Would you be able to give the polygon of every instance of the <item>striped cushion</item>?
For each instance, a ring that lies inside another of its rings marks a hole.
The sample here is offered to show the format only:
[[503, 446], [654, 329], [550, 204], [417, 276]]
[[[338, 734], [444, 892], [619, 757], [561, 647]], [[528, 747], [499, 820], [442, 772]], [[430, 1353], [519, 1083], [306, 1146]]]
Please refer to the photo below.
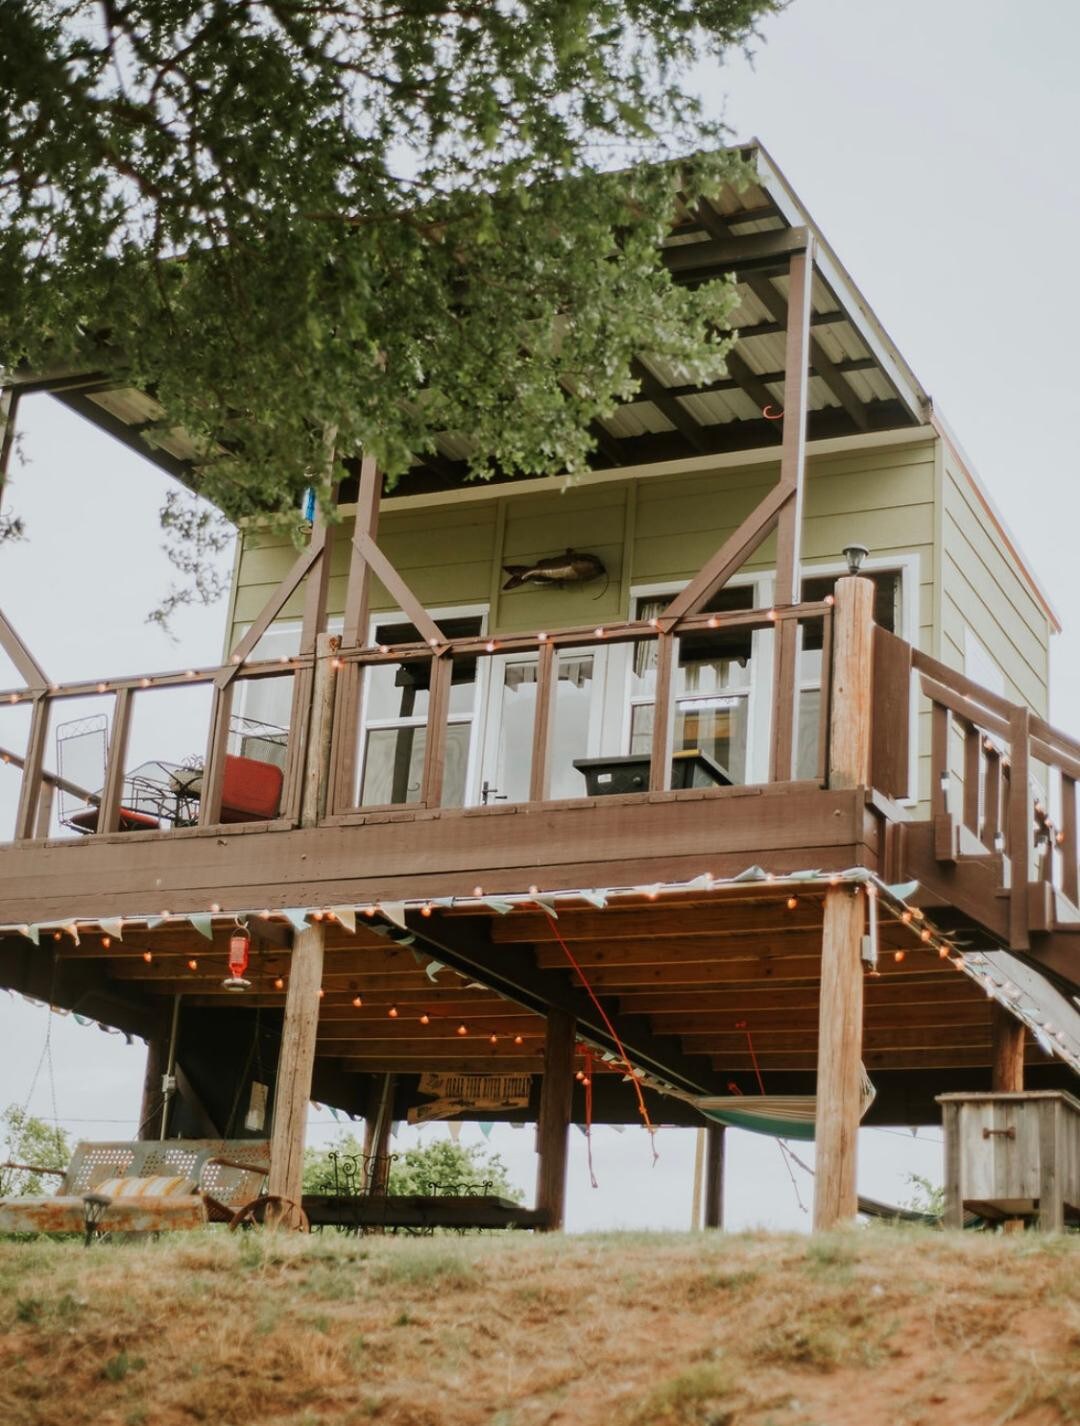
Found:
[[195, 1191], [195, 1186], [191, 1179], [180, 1176], [160, 1176], [115, 1178], [104, 1180], [93, 1188], [93, 1193], [110, 1198], [168, 1198], [192, 1195]]

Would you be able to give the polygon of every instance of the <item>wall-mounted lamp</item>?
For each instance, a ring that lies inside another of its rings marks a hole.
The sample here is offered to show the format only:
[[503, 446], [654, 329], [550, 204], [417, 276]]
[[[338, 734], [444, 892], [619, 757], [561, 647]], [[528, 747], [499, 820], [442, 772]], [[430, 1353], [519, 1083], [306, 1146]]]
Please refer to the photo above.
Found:
[[849, 574], [853, 576], [859, 575], [864, 561], [869, 553], [868, 547], [860, 544], [851, 544], [843, 548], [843, 554], [847, 562]]

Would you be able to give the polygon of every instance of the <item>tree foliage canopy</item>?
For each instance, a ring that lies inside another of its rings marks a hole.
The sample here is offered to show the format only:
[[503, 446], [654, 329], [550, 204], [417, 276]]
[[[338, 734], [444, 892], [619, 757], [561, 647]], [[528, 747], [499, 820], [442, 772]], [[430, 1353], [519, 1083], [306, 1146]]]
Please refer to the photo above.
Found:
[[[408, 1149], [392, 1158], [387, 1189], [393, 1195], [418, 1195], [482, 1192], [498, 1195], [519, 1203], [523, 1201], [524, 1193], [510, 1181], [506, 1167], [499, 1154], [480, 1145], [463, 1146], [448, 1139], [438, 1139]], [[309, 1150], [305, 1153], [304, 1190], [311, 1193], [332, 1192], [335, 1187], [334, 1165], [330, 1154], [336, 1154], [339, 1160], [362, 1162], [362, 1147], [354, 1135], [342, 1133], [327, 1151]], [[339, 1190], [344, 1178], [339, 1169]]]
[[689, 377], [716, 373], [733, 293], [723, 281], [692, 290], [672, 283], [656, 250], [680, 203], [737, 175], [738, 159], [717, 150], [724, 136], [690, 92], [690, 66], [752, 42], [757, 22], [783, 0], [155, 0], [5, 0], [0, 18], [0, 366], [117, 368], [160, 401], [162, 426], [183, 425], [206, 451], [199, 489], [231, 518], [295, 508], [300, 491], [324, 465], [324, 433], [336, 429], [338, 453], [371, 452], [392, 478], [434, 447], [437, 432], [462, 432], [471, 442], [470, 476], [481, 479], [497, 468], [543, 473], [581, 470], [593, 445], [587, 426], [634, 392], [630, 358], [638, 351], [675, 359]]
[[18, 1105], [10, 1104], [0, 1115], [0, 1132], [3, 1136], [2, 1155], [3, 1161], [24, 1167], [0, 1167], [0, 1197], [38, 1196], [55, 1192], [59, 1181], [55, 1176], [34, 1171], [38, 1169], [66, 1169], [71, 1155], [70, 1145], [64, 1130], [30, 1114]]

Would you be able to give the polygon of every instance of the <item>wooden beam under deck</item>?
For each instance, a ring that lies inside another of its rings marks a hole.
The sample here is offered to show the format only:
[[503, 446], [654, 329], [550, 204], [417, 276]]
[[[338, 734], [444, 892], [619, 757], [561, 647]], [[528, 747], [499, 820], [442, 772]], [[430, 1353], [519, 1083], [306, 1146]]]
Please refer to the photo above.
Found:
[[879, 823], [860, 789], [825, 791], [814, 784], [794, 783], [578, 800], [554, 804], [359, 815], [311, 828], [260, 828], [254, 836], [216, 828], [214, 834], [191, 837], [152, 832], [0, 847], [0, 921], [15, 923], [142, 912], [205, 912], [213, 902], [227, 910], [471, 895], [478, 884], [488, 893], [520, 892], [532, 882], [545, 887], [637, 885], [690, 879], [707, 871], [718, 877], [736, 875], [755, 862], [778, 874], [810, 867], [833, 869], [877, 864]]

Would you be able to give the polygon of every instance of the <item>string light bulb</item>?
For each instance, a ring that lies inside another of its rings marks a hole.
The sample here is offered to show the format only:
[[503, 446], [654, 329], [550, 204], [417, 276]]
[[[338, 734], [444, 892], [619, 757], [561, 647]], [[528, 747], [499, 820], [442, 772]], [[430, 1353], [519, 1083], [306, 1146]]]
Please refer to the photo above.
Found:
[[433, 908], [430, 902], [426, 902], [420, 907], [420, 915], [426, 918], [431, 917]]
[[457, 1028], [457, 1032], [458, 1036], [464, 1036], [468, 1034], [467, 1026], [462, 1022]]
[[523, 1036], [519, 1034], [514, 1036], [514, 1044], [519, 1046], [523, 1045], [524, 1041]]
[[363, 1004], [362, 996], [357, 995], [352, 998], [352, 1005], [356, 1008], [362, 1008]]
[[143, 961], [148, 964], [152, 962], [153, 958], [153, 953], [149, 950], [145, 950], [142, 954]]
[[489, 1036], [491, 1045], [497, 1044], [498, 1040], [497, 1034], [493, 1033]]
[[398, 1007], [395, 1005], [391, 1005], [388, 1010], [388, 1018], [398, 1018], [399, 1014]]
[[426, 1026], [426, 1025], [430, 1024], [430, 1017], [428, 1013], [424, 1012], [419, 1016], [419, 1023]]
[[894, 953], [894, 960], [897, 964], [903, 962], [906, 956], [906, 952], [902, 949], [897, 949]]
[[792, 895], [787, 898], [786, 905], [788, 910], [795, 910], [798, 906], [798, 897]]
[[189, 971], [194, 972], [198, 970], [198, 962], [196, 958], [192, 958], [187, 961], [187, 964]]
[[101, 944], [102, 948], [108, 950], [112, 944], [111, 936], [106, 935], [101, 938]]
[[285, 981], [281, 976], [274, 979], [274, 988], [279, 991], [285, 990]]

